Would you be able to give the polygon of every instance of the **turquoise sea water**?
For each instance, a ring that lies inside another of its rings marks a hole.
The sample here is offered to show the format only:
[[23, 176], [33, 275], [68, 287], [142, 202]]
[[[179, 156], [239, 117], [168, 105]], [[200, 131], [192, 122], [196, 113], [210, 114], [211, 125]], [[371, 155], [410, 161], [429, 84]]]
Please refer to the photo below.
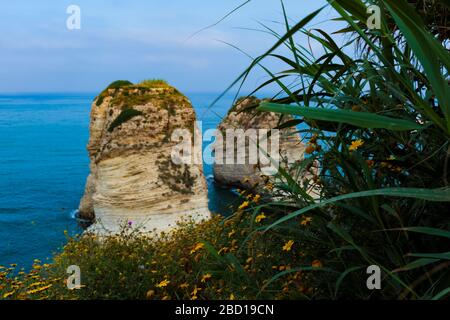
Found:
[[[22, 267], [29, 268], [35, 258], [44, 261], [58, 251], [65, 242], [64, 230], [68, 230], [70, 234], [76, 234], [81, 232], [74, 215], [84, 190], [85, 181], [89, 171], [89, 161], [86, 149], [89, 134], [88, 130], [90, 106], [96, 94], [21, 94], [19, 95], [0, 95], [0, 266], [15, 263]], [[198, 119], [203, 121], [203, 129], [215, 128], [232, 104], [232, 96], [225, 97], [210, 111], [207, 107], [219, 94], [208, 93], [202, 94], [186, 94], [193, 103]], [[209, 206], [212, 211], [226, 214], [228, 205], [236, 199], [232, 192], [215, 185], [212, 178], [212, 167], [206, 165], [204, 169], [209, 189]]]

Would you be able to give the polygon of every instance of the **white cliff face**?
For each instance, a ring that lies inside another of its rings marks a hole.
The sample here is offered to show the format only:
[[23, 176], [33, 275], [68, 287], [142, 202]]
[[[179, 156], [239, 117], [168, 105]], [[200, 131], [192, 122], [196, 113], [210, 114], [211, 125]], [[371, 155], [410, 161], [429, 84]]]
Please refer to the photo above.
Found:
[[175, 165], [171, 159], [172, 148], [179, 142], [171, 142], [172, 130], [185, 128], [192, 131], [195, 124], [195, 113], [188, 99], [171, 87], [160, 83], [152, 88], [150, 84], [142, 85], [128, 85], [106, 90], [95, 100], [92, 106], [88, 149], [91, 161], [90, 166], [91, 172], [86, 184], [85, 194], [80, 203], [79, 211], [82, 218], [91, 219], [95, 218], [95, 223], [88, 229], [97, 233], [118, 232], [125, 223], [131, 222], [133, 227], [138, 227], [142, 231], [163, 231], [174, 227], [177, 221], [190, 216], [197, 221], [209, 218], [207, 188], [201, 165]]
[[[261, 187], [268, 182], [273, 182], [273, 180], [263, 174], [259, 165], [250, 164], [249, 157], [249, 146], [241, 151], [236, 148], [227, 149], [223, 156], [226, 158], [227, 152], [238, 154], [245, 152], [246, 164], [227, 164], [225, 159], [223, 161], [224, 164], [214, 164], [214, 176], [216, 181], [221, 184], [246, 189], [252, 189]], [[267, 112], [257, 112], [252, 106], [259, 106], [260, 100], [253, 98], [246, 98], [233, 107], [221, 123], [218, 128], [225, 135], [226, 129], [241, 129], [245, 130], [252, 129], [275, 129], [280, 123], [280, 115], [275, 113]], [[299, 135], [292, 129], [280, 129], [280, 139], [279, 143], [280, 153], [280, 166], [289, 169], [289, 166], [298, 162], [304, 159], [305, 146], [301, 141]], [[285, 117], [282, 121], [282, 123], [293, 119], [289, 117]]]

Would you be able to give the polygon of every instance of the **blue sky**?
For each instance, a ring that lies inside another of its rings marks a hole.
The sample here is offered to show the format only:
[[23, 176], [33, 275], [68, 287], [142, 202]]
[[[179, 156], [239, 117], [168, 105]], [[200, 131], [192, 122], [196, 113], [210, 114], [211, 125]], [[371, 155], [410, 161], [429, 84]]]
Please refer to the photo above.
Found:
[[[259, 28], [257, 21], [265, 23], [281, 31], [283, 27], [275, 22], [283, 21], [279, 0], [253, 0], [225, 21], [190, 38], [193, 33], [215, 22], [244, 0], [165, 0], [94, 0], [39, 0], [17, 0], [0, 2], [0, 93], [15, 92], [97, 92], [114, 80], [125, 79], [135, 82], [148, 78], [164, 78], [184, 92], [222, 91], [250, 63], [248, 58], [220, 41], [229, 42], [252, 55], [261, 54], [273, 44], [274, 38], [259, 32], [244, 30], [240, 28]], [[325, 4], [326, 0], [284, 0], [292, 21], [297, 20]], [[66, 28], [67, 8], [71, 3], [81, 7], [81, 30], [70, 31]], [[263, 79], [264, 74], [256, 72], [247, 83], [251, 87]], [[326, 28], [328, 23], [319, 26]], [[281, 67], [268, 64], [274, 68]]]

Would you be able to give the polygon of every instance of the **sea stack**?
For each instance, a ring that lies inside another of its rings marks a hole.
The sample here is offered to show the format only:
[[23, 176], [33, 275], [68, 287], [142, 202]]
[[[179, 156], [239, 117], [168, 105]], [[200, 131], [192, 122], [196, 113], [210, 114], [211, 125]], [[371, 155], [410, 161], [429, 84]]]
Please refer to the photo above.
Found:
[[[282, 117], [278, 114], [271, 112], [260, 112], [255, 109], [260, 104], [261, 100], [254, 97], [247, 97], [239, 99], [219, 125], [218, 129], [224, 136], [227, 129], [241, 129], [245, 130], [252, 129], [274, 129], [293, 118], [289, 116]], [[237, 150], [236, 144], [234, 150], [228, 149], [223, 153], [224, 159], [227, 153], [233, 152], [238, 155], [241, 152], [245, 152], [246, 164], [226, 164], [225, 159], [219, 164], [214, 164], [214, 175], [215, 181], [224, 186], [235, 187], [245, 189], [258, 189], [274, 179], [263, 174], [260, 166], [254, 164], [250, 164], [248, 144], [244, 150]], [[288, 170], [291, 165], [304, 159], [305, 146], [301, 141], [299, 135], [295, 133], [295, 128], [280, 129], [279, 153], [280, 151], [280, 166]]]
[[161, 80], [151, 80], [135, 85], [127, 81], [116, 81], [103, 91], [93, 102], [90, 117], [90, 139], [87, 147], [90, 159], [90, 174], [87, 180], [85, 192], [79, 207], [79, 217], [95, 222], [88, 230], [97, 233], [118, 233], [125, 223], [144, 232], [163, 231], [173, 228], [180, 219], [191, 217], [195, 222], [210, 218], [208, 207], [207, 188], [202, 165], [196, 164], [189, 165], [185, 164], [175, 165], [171, 158], [172, 149], [178, 142], [171, 142], [171, 134], [176, 129], [187, 129], [191, 132], [196, 132], [195, 127], [196, 116], [190, 101], [176, 89]]

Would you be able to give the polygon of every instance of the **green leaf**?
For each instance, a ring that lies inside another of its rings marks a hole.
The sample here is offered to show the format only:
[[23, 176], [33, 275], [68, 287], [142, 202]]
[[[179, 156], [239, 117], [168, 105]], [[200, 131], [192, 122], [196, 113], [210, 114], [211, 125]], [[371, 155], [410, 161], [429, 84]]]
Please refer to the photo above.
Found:
[[208, 108], [209, 109], [213, 106], [228, 92], [237, 84], [241, 81], [245, 81], [253, 68], [258, 65], [265, 58], [281, 46], [294, 35], [303, 28], [317, 16], [326, 6], [322, 6], [322, 7], [315, 11], [310, 14], [300, 21], [286, 32], [271, 48], [262, 55], [255, 59], [247, 69], [236, 79], [233, 82], [230, 86], [212, 102]]
[[423, 258], [424, 259], [420, 259], [413, 261], [415, 262], [410, 263], [405, 266], [398, 269], [394, 270], [394, 272], [407, 271], [419, 268], [439, 261], [439, 259]]
[[303, 107], [263, 102], [257, 110], [263, 111], [302, 116], [309, 119], [333, 122], [343, 123], [363, 128], [382, 129], [386, 129], [396, 131], [418, 130], [423, 128], [422, 126], [414, 122], [406, 120], [393, 118], [365, 112], [356, 112], [348, 110], [325, 109], [309, 107]]
[[394, 19], [407, 40], [412, 49], [421, 63], [432, 85], [434, 91], [439, 101], [445, 115], [447, 122], [447, 127], [450, 131], [450, 91], [448, 82], [444, 78], [441, 72], [441, 64], [443, 64], [447, 70], [450, 70], [450, 55], [446, 49], [429, 33], [424, 25], [420, 16], [415, 11], [412, 6], [403, 0], [384, 0]]
[[205, 241], [203, 243], [206, 249], [214, 258], [223, 263], [224, 262], [224, 258], [219, 255], [217, 251], [210, 243]]
[[297, 119], [293, 119], [295, 120], [290, 120], [276, 127], [276, 129], [281, 130], [287, 128], [289, 128], [294, 127], [304, 122], [302, 121], [304, 120]]
[[448, 288], [447, 288], [443, 290], [432, 298], [431, 300], [440, 300], [444, 298], [444, 297], [450, 293], [450, 287]]
[[426, 253], [424, 254], [420, 253], [416, 253], [408, 254], [408, 256], [413, 257], [424, 258], [435, 259], [446, 260], [450, 260], [450, 252], [445, 252], [443, 253]]
[[366, 21], [367, 17], [368, 17], [367, 10], [367, 9], [364, 4], [361, 0], [333, 0], [337, 3], [354, 17], [361, 21]]
[[338, 196], [306, 207], [294, 212], [278, 220], [266, 228], [266, 231], [284, 222], [294, 218], [307, 212], [339, 201], [364, 197], [378, 196], [397, 197], [411, 198], [420, 199], [428, 201], [445, 202], [450, 202], [450, 189], [433, 189], [411, 188], [387, 188], [383, 189], [379, 189], [359, 192]]
[[337, 299], [337, 296], [340, 286], [342, 282], [345, 278], [346, 276], [355, 271], [359, 270], [363, 268], [362, 266], [357, 266], [348, 269], [341, 274], [338, 279], [335, 286], [335, 296]]
[[396, 230], [402, 230], [407, 231], [420, 233], [437, 236], [449, 238], [450, 240], [450, 231], [446, 231], [441, 229], [425, 227], [409, 227], [405, 228], [401, 228]]
[[258, 297], [270, 284], [286, 275], [293, 273], [299, 272], [310, 271], [320, 271], [331, 272], [335, 272], [335, 271], [328, 268], [321, 268], [315, 267], [305, 266], [303, 267], [295, 268], [281, 272], [277, 274], [267, 281], [260, 290], [260, 291], [257, 296]]
[[[431, 108], [429, 103], [420, 96], [412, 89], [410, 81], [405, 77], [400, 76], [397, 72], [389, 72], [395, 81], [401, 83], [411, 96], [411, 100], [417, 110], [420, 110], [424, 115], [445, 132], [446, 136], [450, 134], [449, 121], [445, 121]], [[349, 16], [345, 9], [334, 0], [327, 0], [339, 14], [348, 22], [355, 32], [357, 32], [364, 41], [367, 46], [373, 51], [383, 64], [387, 66], [387, 71], [395, 68], [389, 58], [384, 53], [376, 42], [372, 41], [363, 29], [356, 23], [355, 23], [353, 18]], [[385, 34], [386, 38], [389, 34]]]

